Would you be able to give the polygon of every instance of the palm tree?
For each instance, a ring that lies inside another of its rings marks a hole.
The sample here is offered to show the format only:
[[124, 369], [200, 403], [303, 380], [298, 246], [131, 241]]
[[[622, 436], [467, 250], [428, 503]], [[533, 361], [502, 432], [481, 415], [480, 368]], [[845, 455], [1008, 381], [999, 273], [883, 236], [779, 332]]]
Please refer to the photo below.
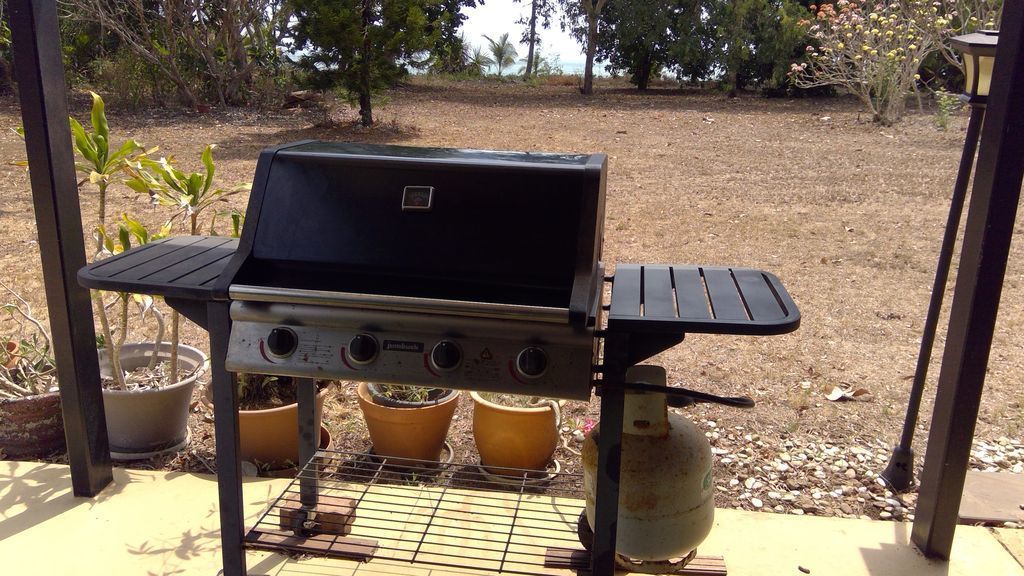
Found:
[[495, 63], [491, 58], [484, 53], [482, 48], [478, 46], [474, 46], [471, 53], [468, 52], [468, 45], [466, 61], [470, 72], [477, 75], [483, 75], [489, 66]]
[[497, 75], [500, 77], [504, 68], [514, 64], [518, 55], [515, 46], [508, 40], [509, 34], [504, 32], [496, 41], [486, 35], [482, 36], [489, 42], [488, 48], [493, 58], [492, 61], [497, 68]]

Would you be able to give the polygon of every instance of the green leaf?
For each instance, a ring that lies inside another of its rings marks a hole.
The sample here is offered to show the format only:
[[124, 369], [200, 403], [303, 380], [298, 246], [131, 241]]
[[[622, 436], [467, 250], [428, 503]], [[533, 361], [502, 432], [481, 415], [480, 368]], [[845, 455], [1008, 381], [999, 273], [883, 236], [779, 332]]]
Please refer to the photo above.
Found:
[[139, 193], [144, 193], [148, 194], [152, 191], [147, 183], [137, 178], [133, 178], [125, 181], [124, 180], [124, 184], [133, 190]]
[[[90, 92], [93, 100], [91, 115], [91, 122], [95, 133], [103, 138], [105, 142], [109, 140], [109, 127], [105, 116], [104, 103], [101, 97], [94, 92]], [[107, 152], [104, 149], [104, 154]]]
[[122, 224], [119, 228], [119, 239], [121, 246], [122, 251], [130, 249], [131, 245], [130, 234], [129, 230]]
[[108, 172], [114, 169], [119, 168], [118, 164], [126, 164], [126, 158], [130, 155], [143, 150], [142, 146], [138, 144], [135, 140], [129, 139], [123, 143], [121, 147], [112, 155], [108, 159], [103, 172]]
[[204, 188], [204, 179], [202, 174], [198, 173], [193, 173], [188, 177], [187, 188], [190, 193], [188, 200], [189, 205], [195, 205], [201, 194], [201, 192]]
[[207, 145], [202, 154], [202, 162], [206, 168], [206, 177], [202, 192], [204, 196], [210, 188], [213, 182], [215, 171], [215, 167], [213, 159], [213, 150], [217, 145], [212, 144]]
[[96, 168], [102, 170], [107, 161], [108, 145], [106, 138], [95, 133], [92, 137], [96, 150]]
[[77, 120], [69, 117], [69, 125], [74, 138], [75, 146], [80, 155], [92, 164], [92, 166], [89, 171], [101, 167], [97, 165], [96, 149], [92, 141], [85, 132], [81, 124]]
[[122, 214], [122, 218], [123, 222], [121, 226], [123, 230], [127, 230], [138, 239], [140, 245], [147, 244], [150, 240], [150, 234], [143, 224], [138, 221], [131, 218], [126, 214]]

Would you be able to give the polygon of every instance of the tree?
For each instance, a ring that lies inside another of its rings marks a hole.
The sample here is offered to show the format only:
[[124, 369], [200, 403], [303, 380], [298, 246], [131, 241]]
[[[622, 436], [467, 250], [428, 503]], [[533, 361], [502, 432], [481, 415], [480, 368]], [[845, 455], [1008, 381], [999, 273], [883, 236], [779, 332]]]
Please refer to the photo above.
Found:
[[476, 0], [438, 0], [434, 2], [425, 3], [424, 12], [429, 23], [427, 28], [428, 34], [437, 31], [436, 40], [431, 48], [431, 69], [436, 72], [451, 73], [467, 72], [469, 50], [464, 38], [459, 31], [460, 27], [468, 17], [462, 12], [462, 8], [474, 8], [477, 4]]
[[593, 94], [593, 67], [597, 46], [597, 40], [599, 17], [609, 0], [561, 0], [564, 1], [565, 17], [563, 28], [568, 27], [573, 36], [585, 44], [586, 58], [584, 72], [584, 81], [580, 91], [586, 95]]
[[538, 21], [543, 29], [549, 28], [554, 9], [554, 2], [550, 0], [529, 0], [530, 4], [530, 18], [520, 18], [516, 23], [526, 25], [521, 41], [528, 45], [528, 51], [526, 59], [526, 65], [523, 73], [525, 78], [528, 78], [536, 73], [535, 58], [537, 51], [536, 46], [540, 40], [537, 31]]
[[619, 0], [609, 5], [601, 14], [596, 56], [609, 62], [608, 68], [613, 72], [627, 71], [631, 76], [630, 81], [641, 90], [646, 90], [652, 75], [657, 74], [660, 69], [671, 62], [671, 49], [676, 40], [677, 31], [674, 25], [674, 17], [683, 4], [678, 0]]
[[795, 0], [714, 0], [708, 10], [711, 23], [716, 32], [718, 53], [716, 59], [724, 70], [730, 97], [734, 95], [748, 82], [784, 83], [789, 62], [799, 57], [805, 32], [799, 22], [806, 14], [806, 9]]
[[477, 75], [483, 75], [490, 66], [494, 64], [493, 59], [486, 55], [481, 47], [475, 46], [467, 59], [468, 72]]
[[255, 69], [267, 61], [257, 56], [266, 53], [275, 54], [279, 44], [287, 34], [291, 11], [290, 4], [284, 0], [68, 0], [69, 17], [95, 22], [118, 37], [125, 46], [158, 70], [161, 75], [176, 86], [181, 100], [192, 107], [199, 100], [194, 82], [198, 81], [201, 90], [208, 87], [221, 104], [238, 104], [246, 101], [246, 89], [251, 82]]
[[508, 40], [509, 34], [504, 33], [495, 40], [486, 35], [482, 36], [487, 40], [489, 44], [488, 48], [491, 54], [491, 59], [497, 70], [497, 74], [500, 78], [505, 67], [513, 65], [518, 54], [514, 45]]
[[814, 11], [814, 21], [804, 21], [808, 32], [817, 45], [806, 46], [807, 61], [801, 64], [793, 64], [791, 74], [797, 86], [810, 87], [831, 85], [843, 87], [856, 95], [872, 113], [875, 120], [888, 126], [901, 118], [908, 92], [913, 88], [921, 62], [930, 54], [940, 49], [936, 35], [930, 31], [946, 26], [950, 19], [928, 0], [910, 0], [874, 5], [864, 0], [838, 0], [835, 5], [823, 4]]
[[951, 37], [985, 29], [998, 29], [1001, 18], [1003, 0], [946, 0], [947, 4], [952, 3], [952, 7], [946, 11], [946, 25], [926, 32], [933, 32], [937, 33], [941, 53], [944, 58], [963, 72], [963, 65], [956, 50], [952, 48], [948, 41]]
[[426, 8], [435, 4], [435, 0], [294, 0], [296, 25], [296, 48], [306, 52], [301, 59], [302, 65], [311, 72], [315, 82], [321, 86], [342, 86], [358, 103], [362, 126], [371, 126], [373, 122], [371, 97], [378, 91], [391, 86], [408, 74], [405, 63], [418, 64], [414, 56], [433, 47], [440, 35], [439, 27], [431, 26], [426, 15]]

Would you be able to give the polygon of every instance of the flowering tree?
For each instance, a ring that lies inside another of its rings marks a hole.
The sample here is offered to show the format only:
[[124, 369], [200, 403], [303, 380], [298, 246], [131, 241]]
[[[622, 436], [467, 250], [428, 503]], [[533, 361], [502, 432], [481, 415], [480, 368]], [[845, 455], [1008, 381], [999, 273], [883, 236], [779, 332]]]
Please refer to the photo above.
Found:
[[791, 65], [791, 76], [798, 87], [813, 87], [831, 85], [842, 87], [857, 95], [878, 122], [888, 126], [898, 120], [904, 111], [906, 96], [914, 86], [920, 64], [928, 55], [940, 49], [941, 31], [947, 29], [955, 11], [955, 0], [892, 0], [877, 3], [867, 0], [837, 0], [834, 4], [810, 5], [815, 20], [803, 22], [817, 46], [806, 47], [808, 57], [805, 63]]
[[948, 41], [951, 37], [984, 29], [997, 30], [1000, 23], [1003, 0], [951, 0], [952, 8], [946, 12], [948, 17], [945, 26], [936, 30], [941, 42], [940, 46], [943, 57], [952, 64], [963, 70], [963, 66], [958, 54]]

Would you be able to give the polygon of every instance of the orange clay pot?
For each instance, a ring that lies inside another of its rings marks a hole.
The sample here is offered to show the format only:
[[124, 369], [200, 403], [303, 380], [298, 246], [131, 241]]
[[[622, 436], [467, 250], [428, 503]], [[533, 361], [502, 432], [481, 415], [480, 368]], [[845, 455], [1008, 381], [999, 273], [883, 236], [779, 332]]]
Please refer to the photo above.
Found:
[[[449, 427], [458, 404], [460, 393], [456, 391], [438, 402], [410, 408], [385, 406], [374, 402], [366, 383], [360, 383], [357, 389], [358, 401], [364, 416], [375, 455], [431, 461], [439, 461]], [[410, 464], [397, 461], [399, 465]]]
[[[298, 417], [298, 403], [294, 403], [280, 407], [262, 410], [239, 410], [240, 459], [272, 467], [277, 467], [296, 464], [299, 458]], [[315, 426], [319, 429], [321, 425], [323, 408], [330, 386], [326, 386], [315, 395]]]
[[497, 404], [484, 399], [476, 392], [470, 392], [474, 403], [473, 428], [474, 439], [483, 465], [489, 472], [500, 475], [521, 476], [522, 470], [545, 471], [558, 444], [557, 415], [552, 406], [534, 407], [510, 407]]
[[19, 357], [17, 355], [20, 349], [19, 343], [15, 341], [4, 341], [4, 347], [6, 351], [6, 356], [7, 360], [4, 364], [4, 368], [9, 370], [15, 367]]

